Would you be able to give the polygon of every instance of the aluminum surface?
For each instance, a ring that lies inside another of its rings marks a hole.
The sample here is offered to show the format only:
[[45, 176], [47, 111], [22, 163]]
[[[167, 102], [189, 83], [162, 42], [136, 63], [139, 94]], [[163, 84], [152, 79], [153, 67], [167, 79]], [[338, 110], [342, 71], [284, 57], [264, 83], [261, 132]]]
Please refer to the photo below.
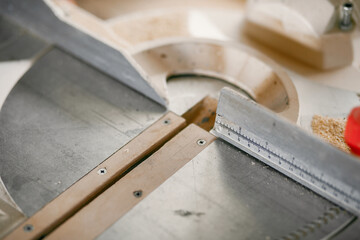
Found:
[[20, 78], [32, 65], [34, 61], [49, 49], [49, 45], [41, 39], [33, 35], [26, 30], [8, 20], [0, 15], [0, 70], [1, 74], [0, 79], [0, 110], [7, 96], [13, 87]]
[[355, 222], [345, 229], [345, 231], [344, 231], [339, 234], [335, 235], [332, 239], [333, 240], [358, 240], [360, 235], [360, 222], [358, 218]]
[[352, 215], [340, 210], [337, 215], [338, 208], [331, 203], [238, 149], [223, 141], [218, 139], [203, 151], [125, 215], [97, 239], [118, 239], [120, 235], [122, 239], [275, 239], [287, 236], [291, 239], [297, 236], [301, 239], [320, 239], [330, 234], [339, 227], [353, 219]]
[[46, 47], [47, 47], [47, 43], [43, 40], [30, 33], [19, 26], [4, 18], [0, 16], [0, 62], [5, 61], [11, 61], [31, 58]]
[[86, 64], [58, 49], [54, 48], [37, 62], [23, 77], [14, 88], [6, 100], [0, 113], [0, 174], [10, 194], [26, 215], [30, 216], [104, 160], [160, 117], [165, 112], [164, 108], [137, 93], [113, 79], [103, 74]]
[[141, 76], [134, 66], [129, 63], [129, 59], [123, 54], [109, 46], [74, 28], [59, 20], [42, 0], [31, 1], [23, 0], [2, 0], [0, 3], [0, 15], [13, 21], [47, 42], [58, 46], [90, 65], [98, 69], [126, 85], [165, 106], [165, 102]]
[[25, 220], [25, 216], [15, 208], [2, 199], [0, 197], [0, 239], [12, 229], [14, 228], [23, 221]]
[[218, 107], [216, 120], [213, 133], [219, 137], [225, 140], [257, 158], [286, 175], [306, 186], [357, 215], [360, 214], [360, 168], [360, 164], [359, 160], [349, 154], [343, 152], [308, 133], [255, 103], [242, 97], [233, 90], [224, 88], [221, 93]]
[[[135, 80], [140, 77], [120, 53], [63, 23], [55, 17], [42, 1], [6, 0], [0, 2], [0, 15], [13, 20], [46, 40], [41, 40], [58, 46], [85, 62], [80, 61], [58, 49], [53, 50], [38, 63], [19, 83], [11, 93], [0, 114], [0, 173], [11, 193], [27, 215], [31, 215], [81, 177], [162, 115], [165, 110], [149, 100], [116, 82], [118, 79], [159, 102], [164, 102], [144, 84]], [[252, 239], [274, 238], [292, 234], [304, 234], [296, 230], [305, 228], [304, 224], [316, 229], [315, 233], [306, 235], [311, 239], [317, 239], [344, 225], [353, 217], [343, 212], [327, 224], [321, 224], [321, 231], [316, 226], [338, 210], [329, 210], [333, 205], [273, 170], [219, 140], [208, 151], [194, 160], [195, 165], [188, 165], [159, 189], [126, 216], [100, 237], [108, 239], [147, 237], [155, 239], [182, 238], [238, 238], [242, 236]], [[355, 224], [348, 236], [356, 236], [359, 230]], [[181, 107], [181, 100], [173, 106], [181, 112], [186, 110]], [[29, 40], [34, 46], [38, 44], [38, 41]], [[13, 59], [27, 58], [26, 54]], [[116, 78], [115, 80], [99, 72]]]

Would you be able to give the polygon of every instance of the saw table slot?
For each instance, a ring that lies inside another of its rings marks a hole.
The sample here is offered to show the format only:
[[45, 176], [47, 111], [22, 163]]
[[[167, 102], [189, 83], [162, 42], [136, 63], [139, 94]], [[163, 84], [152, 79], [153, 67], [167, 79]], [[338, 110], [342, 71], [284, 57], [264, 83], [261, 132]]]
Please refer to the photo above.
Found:
[[105, 189], [112, 184], [128, 170], [131, 166], [135, 164], [146, 156], [155, 151], [178, 132], [185, 127], [185, 120], [173, 113], [169, 112], [131, 141], [112, 155], [102, 163], [77, 182], [38, 212], [28, 219], [4, 239], [38, 239], [45, 235], [54, 229], [93, 199]]
[[104, 231], [145, 197], [154, 190], [210, 144], [215, 138], [212, 134], [192, 124], [191, 124], [169, 141], [161, 148], [142, 163], [96, 198], [49, 235], [46, 239], [68, 239], [70, 235], [74, 239], [93, 239]]

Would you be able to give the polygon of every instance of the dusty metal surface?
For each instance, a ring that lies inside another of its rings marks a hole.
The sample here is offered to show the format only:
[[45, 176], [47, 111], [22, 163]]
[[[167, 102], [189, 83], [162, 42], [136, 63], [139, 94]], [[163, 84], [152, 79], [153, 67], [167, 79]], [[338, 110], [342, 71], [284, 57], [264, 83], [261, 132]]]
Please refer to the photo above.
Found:
[[[15, 36], [12, 47], [1, 49], [5, 60], [26, 58], [43, 47], [44, 43], [58, 45], [45, 56], [23, 77], [10, 94], [0, 113], [0, 175], [17, 204], [30, 216], [118, 149], [166, 112], [162, 107], [117, 82], [122, 82], [160, 103], [165, 103], [141, 77], [121, 53], [58, 20], [42, 1], [5, 0], [0, 2], [0, 25], [8, 32], [0, 37], [1, 42], [8, 42], [7, 36]], [[156, 239], [187, 238], [228, 239], [269, 239], [290, 236], [302, 239], [317, 239], [326, 236], [347, 224], [354, 218], [345, 212], [340, 211], [331, 203], [240, 151], [218, 140], [121, 219], [102, 235], [99, 239], [117, 239], [121, 237], [129, 239], [147, 238]], [[181, 114], [194, 104], [205, 91], [214, 96], [221, 87], [229, 84], [215, 80], [196, 78], [190, 80], [182, 78], [168, 82], [170, 109]], [[346, 93], [337, 94], [335, 90], [321, 96], [324, 113], [345, 106], [347, 110], [358, 101], [354, 94]], [[4, 17], [16, 22], [38, 36], [30, 37], [19, 34], [7, 25], [9, 21], [3, 21]], [[344, 236], [355, 239], [359, 232], [358, 221], [338, 237]], [[306, 86], [299, 80], [295, 90], [305, 92], [312, 86]], [[320, 109], [315, 107], [305, 113], [307, 118]], [[31, 46], [22, 52], [16, 52], [25, 42]], [[344, 99], [333, 104], [326, 102], [337, 98]], [[310, 94], [302, 94], [302, 99], [311, 99]], [[307, 100], [306, 106], [314, 103]]]
[[29, 33], [29, 32], [8, 20], [0, 16], [0, 62], [5, 61], [11, 61], [23, 59], [27, 59], [32, 57], [46, 47], [47, 47], [47, 43], [41, 39]]
[[336, 235], [331, 239], [335, 240], [357, 240], [359, 239], [360, 231], [360, 222], [358, 218], [355, 222], [345, 229], [346, 230]]
[[44, 2], [40, 0], [35, 1], [13, 0], [4, 0], [0, 2], [0, 14], [4, 17], [8, 18], [39, 37], [43, 39], [50, 44], [54, 44], [71, 53], [93, 67], [109, 75], [119, 81], [142, 93], [160, 104], [165, 105], [165, 102], [143, 79], [135, 68], [123, 54], [107, 45], [72, 27], [61, 21], [55, 16]]
[[19, 79], [32, 65], [33, 62], [45, 52], [46, 52], [49, 46], [45, 41], [32, 34], [25, 29], [17, 25], [0, 15], [0, 70], [1, 74], [0, 81], [0, 110], [8, 94]]
[[221, 138], [253, 156], [286, 175], [306, 186], [321, 195], [353, 213], [358, 216], [360, 215], [360, 178], [358, 174], [360, 171], [360, 163], [357, 158], [338, 149], [326, 143], [307, 133], [293, 124], [283, 119], [252, 101], [245, 99], [231, 89], [224, 88], [221, 93], [217, 110], [217, 114], [213, 133], [217, 136]]
[[135, 207], [104, 233], [97, 239], [118, 239], [120, 235], [122, 239], [276, 239], [287, 236], [293, 240], [297, 235], [299, 239], [320, 239], [330, 234], [339, 227], [354, 218], [347, 213], [339, 210], [336, 206], [250, 156], [227, 143], [218, 139]]
[[30, 216], [105, 159], [161, 116], [165, 109], [109, 77], [95, 70], [86, 64], [55, 48], [37, 62], [25, 75], [14, 88], [6, 100], [0, 113], [0, 174], [10, 194], [26, 215]]
[[[68, 239], [70, 237], [74, 239], [94, 239], [109, 227], [144, 198], [170, 177], [214, 141], [215, 137], [207, 131], [191, 123], [166, 143], [156, 152], [144, 161], [122, 178], [111, 186], [99, 196], [47, 236], [48, 240]], [[203, 141], [198, 143], [199, 138]]]

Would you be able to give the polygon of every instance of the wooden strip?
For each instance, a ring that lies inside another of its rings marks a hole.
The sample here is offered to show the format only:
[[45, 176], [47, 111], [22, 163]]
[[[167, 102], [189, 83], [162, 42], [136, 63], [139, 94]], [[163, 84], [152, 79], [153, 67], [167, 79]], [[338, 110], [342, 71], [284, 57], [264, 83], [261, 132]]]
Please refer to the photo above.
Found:
[[181, 116], [187, 121], [187, 125], [193, 123], [202, 128], [205, 130], [210, 131], [213, 127], [215, 122], [217, 105], [218, 102], [217, 99], [213, 98], [209, 96], [206, 96], [199, 102], [190, 109], [185, 113]]
[[210, 144], [215, 138], [212, 134], [193, 124], [191, 124], [172, 139], [156, 152], [113, 185], [50, 234], [46, 239], [93, 239], [104, 231], [145, 197], [171, 176]]
[[5, 238], [5, 240], [26, 239], [38, 239], [45, 235], [51, 231], [72, 215], [115, 181], [128, 169], [137, 162], [149, 154], [156, 150], [179, 131], [184, 128], [186, 124], [184, 119], [171, 112], [169, 112], [160, 119], [115, 153], [77, 182], [48, 204], [42, 209], [27, 220]]

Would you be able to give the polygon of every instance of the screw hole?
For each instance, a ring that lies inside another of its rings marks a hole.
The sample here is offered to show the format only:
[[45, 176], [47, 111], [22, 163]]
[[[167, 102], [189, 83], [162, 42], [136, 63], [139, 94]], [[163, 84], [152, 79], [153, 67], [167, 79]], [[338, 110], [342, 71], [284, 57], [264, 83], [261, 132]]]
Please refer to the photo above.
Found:
[[348, 9], [351, 9], [353, 6], [353, 4], [349, 2], [345, 3], [342, 5]]
[[25, 232], [29, 232], [33, 231], [34, 228], [33, 225], [29, 224], [26, 224], [23, 228], [23, 229]]
[[206, 144], [206, 140], [203, 139], [199, 139], [197, 142], [198, 145], [202, 146]]
[[140, 198], [142, 195], [142, 190], [136, 190], [138, 191], [134, 191], [133, 194], [136, 198]]
[[162, 122], [166, 125], [167, 125], [171, 123], [171, 120], [169, 119], [167, 119]]
[[100, 169], [99, 169], [97, 173], [100, 175], [105, 175], [107, 172], [106, 168], [102, 168]]

